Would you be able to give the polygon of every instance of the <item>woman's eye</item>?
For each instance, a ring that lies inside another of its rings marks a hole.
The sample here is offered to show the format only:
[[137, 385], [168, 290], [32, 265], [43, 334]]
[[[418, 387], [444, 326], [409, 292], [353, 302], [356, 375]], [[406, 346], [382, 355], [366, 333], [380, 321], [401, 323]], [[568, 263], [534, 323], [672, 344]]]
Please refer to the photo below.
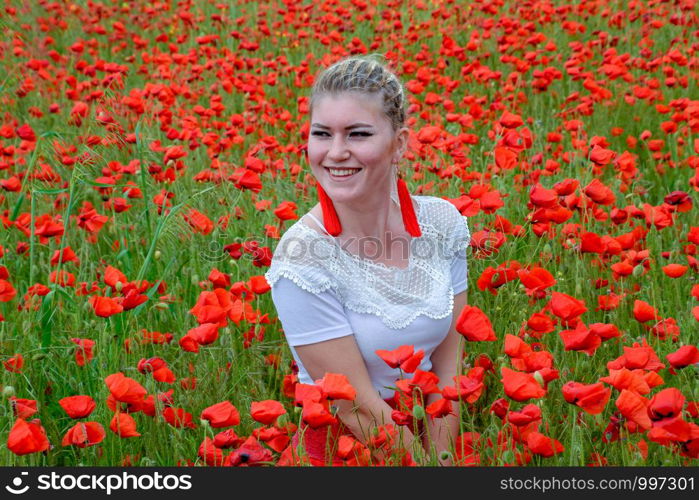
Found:
[[321, 131], [314, 131], [310, 134], [317, 137], [323, 137], [328, 135], [327, 132]]
[[354, 132], [350, 134], [351, 136], [370, 137], [372, 134], [368, 132]]

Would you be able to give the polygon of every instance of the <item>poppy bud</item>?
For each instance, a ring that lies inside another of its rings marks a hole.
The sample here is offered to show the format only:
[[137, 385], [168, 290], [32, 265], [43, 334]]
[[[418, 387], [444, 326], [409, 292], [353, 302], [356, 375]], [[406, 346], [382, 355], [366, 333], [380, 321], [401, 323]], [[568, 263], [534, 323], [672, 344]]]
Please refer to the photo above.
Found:
[[547, 254], [551, 254], [552, 252], [552, 248], [550, 244], [546, 242], [543, 248], [543, 252]]
[[43, 352], [40, 352], [31, 357], [33, 361], [38, 361], [43, 359], [47, 357], [47, 354]]
[[200, 279], [198, 275], [195, 274], [191, 276], [191, 281], [192, 285], [197, 286], [198, 286], [199, 280]]
[[163, 310], [163, 311], [168, 309], [168, 304], [164, 302], [159, 302], [152, 306], [159, 310]]
[[209, 428], [210, 426], [210, 422], [206, 419], [200, 419], [200, 424], [205, 430]]
[[117, 292], [121, 292], [123, 289], [123, 284], [121, 281], [117, 281], [115, 284], [115, 288]]
[[634, 277], [639, 277], [643, 274], [644, 268], [641, 264], [637, 264], [633, 269], [632, 273]]
[[153, 467], [157, 465], [156, 461], [148, 457], [143, 457], [140, 462], [140, 466], [149, 467]]
[[160, 250], [156, 250], [154, 253], [154, 260], [158, 260], [160, 259], [162, 254]]
[[420, 420], [424, 419], [425, 415], [425, 411], [423, 407], [420, 405], [415, 405], [413, 408], [413, 415], [416, 419]]
[[8, 398], [15, 395], [15, 390], [13, 386], [5, 386], [2, 391], [2, 395], [5, 397], [9, 397]]
[[536, 381], [543, 387], [544, 387], [544, 379], [541, 373], [538, 370], [534, 372], [533, 376]]
[[234, 259], [230, 259], [228, 263], [230, 267], [237, 267], [237, 263]]

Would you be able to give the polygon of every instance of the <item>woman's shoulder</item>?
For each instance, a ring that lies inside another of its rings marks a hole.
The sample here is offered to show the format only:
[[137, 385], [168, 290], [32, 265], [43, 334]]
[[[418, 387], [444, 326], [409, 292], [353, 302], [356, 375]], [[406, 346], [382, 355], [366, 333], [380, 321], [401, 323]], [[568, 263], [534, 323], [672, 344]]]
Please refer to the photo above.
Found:
[[329, 267], [334, 250], [333, 245], [328, 242], [326, 237], [309, 224], [313, 223], [306, 217], [301, 217], [283, 233], [273, 252], [270, 268], [264, 275], [271, 287], [282, 277], [287, 277], [306, 290], [316, 293], [336, 286], [332, 271]]
[[420, 211], [426, 221], [431, 223], [440, 230], [447, 230], [454, 224], [460, 223], [465, 218], [453, 203], [447, 199], [435, 196], [421, 195], [414, 197], [420, 205]]
[[433, 227], [437, 233], [439, 238], [451, 249], [461, 249], [470, 244], [470, 232], [466, 216], [462, 215], [458, 208], [449, 199], [433, 196], [416, 196], [420, 204], [421, 216], [420, 218]]

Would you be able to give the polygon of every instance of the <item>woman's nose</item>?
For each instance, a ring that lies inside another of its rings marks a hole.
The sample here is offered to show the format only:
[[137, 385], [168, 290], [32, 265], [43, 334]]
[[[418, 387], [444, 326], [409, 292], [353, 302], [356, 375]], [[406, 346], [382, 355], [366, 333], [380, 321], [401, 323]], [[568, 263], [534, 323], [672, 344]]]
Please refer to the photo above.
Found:
[[349, 151], [344, 140], [341, 136], [336, 136], [332, 141], [328, 152], [328, 156], [330, 160], [336, 161], [340, 161], [348, 159], [349, 155]]

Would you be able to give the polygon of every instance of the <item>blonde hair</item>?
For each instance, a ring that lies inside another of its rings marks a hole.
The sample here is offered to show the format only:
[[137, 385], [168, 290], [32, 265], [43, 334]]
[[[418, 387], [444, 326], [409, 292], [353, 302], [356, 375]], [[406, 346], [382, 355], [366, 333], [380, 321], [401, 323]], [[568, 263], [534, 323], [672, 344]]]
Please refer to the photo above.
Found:
[[322, 94], [335, 94], [352, 91], [371, 94], [382, 93], [383, 111], [391, 122], [394, 132], [404, 126], [406, 118], [406, 100], [404, 88], [397, 76], [373, 56], [355, 56], [338, 61], [321, 72], [316, 78], [311, 92], [310, 103], [311, 111], [315, 102]]

